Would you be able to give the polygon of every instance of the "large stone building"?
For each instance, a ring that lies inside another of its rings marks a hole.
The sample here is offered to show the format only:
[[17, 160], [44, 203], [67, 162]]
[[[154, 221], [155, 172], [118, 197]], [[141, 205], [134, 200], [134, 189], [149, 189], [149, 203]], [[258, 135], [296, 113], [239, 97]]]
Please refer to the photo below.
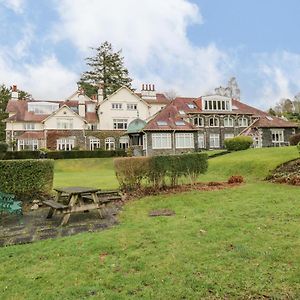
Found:
[[142, 136], [143, 146], [135, 145], [144, 155], [150, 155], [171, 154], [198, 151], [202, 149], [217, 149], [224, 148], [224, 139], [231, 138], [240, 135], [247, 135], [253, 137], [254, 147], [265, 147], [289, 145], [289, 139], [291, 135], [295, 134], [298, 129], [298, 125], [280, 118], [271, 116], [262, 111], [245, 104], [238, 100], [226, 96], [216, 95], [210, 95], [197, 98], [191, 98], [177, 97], [143, 127], [141, 121], [136, 132], [130, 131], [128, 135], [133, 136], [138, 134]]
[[180, 153], [208, 149], [216, 149], [223, 148], [225, 139], [240, 135], [248, 135], [252, 137], [254, 142], [254, 147], [263, 147], [288, 145], [289, 137], [298, 130], [298, 125], [279, 118], [271, 116], [232, 97], [239, 94], [239, 89], [232, 83], [230, 89], [218, 88], [219, 94], [212, 95], [195, 98], [177, 97], [170, 102], [163, 94], [157, 93], [153, 85], [143, 85], [140, 93], [133, 92], [126, 87], [122, 87], [104, 100], [100, 88], [97, 95], [92, 99], [86, 96], [82, 90], [78, 90], [68, 98], [62, 101], [18, 100], [17, 87], [13, 88], [12, 97], [7, 106], [8, 117], [6, 121], [6, 140], [12, 150], [34, 150], [45, 148], [56, 150], [70, 150], [76, 148], [93, 150], [100, 148], [108, 150], [133, 148], [135, 155], [151, 155]]

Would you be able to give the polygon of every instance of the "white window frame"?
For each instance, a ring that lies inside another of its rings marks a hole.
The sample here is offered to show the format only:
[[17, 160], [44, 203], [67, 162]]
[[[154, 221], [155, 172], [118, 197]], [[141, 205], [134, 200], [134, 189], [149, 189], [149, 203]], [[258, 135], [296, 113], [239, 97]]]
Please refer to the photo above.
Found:
[[205, 134], [203, 133], [198, 133], [198, 148], [201, 149], [205, 149]]
[[[208, 121], [210, 121], [208, 123], [209, 127], [219, 127], [219, 119], [216, 117], [210, 117]], [[213, 125], [211, 125], [211, 120], [213, 120]]]
[[226, 116], [228, 117], [225, 117], [223, 121], [224, 121], [224, 127], [234, 127], [234, 119], [232, 117]]
[[205, 118], [201, 117], [197, 116], [199, 117], [194, 117], [193, 120], [193, 125], [197, 127], [203, 127], [204, 125], [204, 119]]
[[111, 150], [115, 150], [115, 138], [111, 137], [107, 137], [105, 140], [105, 149], [111, 151]]
[[284, 143], [284, 130], [282, 129], [273, 129], [271, 130], [272, 138], [272, 143], [276, 144], [283, 143]]
[[126, 130], [128, 125], [128, 120], [126, 119], [113, 119], [113, 129], [116, 130]]
[[38, 140], [36, 139], [19, 139], [17, 142], [17, 147], [18, 151], [27, 150], [29, 150], [34, 151], [39, 149], [39, 147]]
[[129, 145], [129, 136], [123, 136], [119, 138], [119, 148], [122, 149], [128, 149]]
[[249, 126], [248, 123], [248, 119], [244, 117], [242, 117], [238, 119], [238, 126], [241, 127], [248, 127]]
[[29, 102], [28, 105], [28, 111], [38, 115], [49, 114], [50, 114], [59, 109], [59, 104], [57, 103], [39, 102], [33, 103], [35, 102]]
[[152, 133], [152, 149], [172, 149], [172, 138], [171, 133]]
[[101, 145], [100, 143], [100, 139], [99, 138], [91, 137], [89, 139], [90, 150], [93, 151], [96, 149], [99, 149]]
[[210, 148], [220, 148], [220, 134], [210, 134], [209, 136]]
[[144, 134], [142, 140], [143, 145], [142, 146], [143, 148], [141, 149], [146, 150], [147, 146], [147, 143], [146, 134]]
[[57, 124], [57, 129], [73, 129], [73, 118], [56, 118]]
[[194, 134], [192, 133], [175, 133], [175, 145], [176, 149], [193, 149], [195, 148], [194, 141]]
[[137, 104], [133, 103], [128, 103], [127, 106], [127, 110], [131, 110], [132, 111], [137, 110]]
[[230, 111], [232, 110], [231, 105], [231, 101], [229, 100], [218, 100], [215, 99], [211, 100], [204, 100], [203, 110], [210, 111]]
[[28, 131], [32, 130], [35, 130], [35, 123], [25, 123], [24, 122], [23, 127], [25, 130], [30, 130]]
[[122, 103], [112, 103], [111, 109], [112, 108], [114, 110], [122, 110]]
[[67, 138], [61, 138], [57, 139], [57, 150], [64, 151], [71, 151], [75, 144], [75, 138], [71, 137]]

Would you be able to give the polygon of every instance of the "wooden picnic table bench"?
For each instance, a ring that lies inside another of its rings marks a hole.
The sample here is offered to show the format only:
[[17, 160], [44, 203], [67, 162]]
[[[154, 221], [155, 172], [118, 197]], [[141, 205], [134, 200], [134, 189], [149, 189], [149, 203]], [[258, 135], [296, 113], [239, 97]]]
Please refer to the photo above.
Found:
[[[48, 212], [47, 218], [51, 218], [55, 214], [64, 214], [61, 225], [66, 225], [68, 222], [71, 214], [77, 212], [88, 211], [92, 210], [97, 209], [101, 218], [103, 217], [101, 211], [103, 204], [99, 200], [98, 195], [97, 197], [97, 192], [100, 192], [100, 189], [87, 187], [67, 187], [63, 188], [56, 188], [54, 189], [57, 193], [55, 200], [51, 200], [43, 201], [44, 204], [50, 207], [49, 214]], [[94, 203], [84, 203], [84, 197], [90, 197]], [[66, 195], [68, 200], [68, 204], [67, 205], [60, 203], [66, 199]]]

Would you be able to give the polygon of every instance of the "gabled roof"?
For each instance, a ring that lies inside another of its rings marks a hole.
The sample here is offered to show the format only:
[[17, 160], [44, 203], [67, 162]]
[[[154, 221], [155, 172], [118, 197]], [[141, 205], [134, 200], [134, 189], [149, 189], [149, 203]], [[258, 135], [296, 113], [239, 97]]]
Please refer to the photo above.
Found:
[[296, 123], [290, 122], [277, 117], [270, 116], [265, 112], [255, 108], [236, 100], [232, 99], [232, 103], [233, 111], [202, 111], [202, 98], [195, 98], [177, 97], [168, 105], [163, 109], [151, 120], [147, 124], [144, 129], [145, 131], [150, 130], [158, 130], [162, 131], [175, 130], [197, 130], [197, 128], [191, 123], [184, 120], [187, 116], [200, 113], [219, 114], [227, 114], [250, 115], [257, 119], [256, 121], [252, 123], [249, 127], [283, 128], [296, 128], [300, 126]]
[[123, 86], [121, 87], [113, 93], [107, 97], [101, 102], [99, 103], [99, 107], [100, 106], [105, 102], [107, 101], [118, 93], [119, 93], [120, 90], [125, 89], [131, 94], [135, 97], [140, 101], [144, 103], [145, 105], [149, 107], [150, 106], [145, 100], [140, 97], [134, 92], [127, 87], [125, 86]]
[[78, 117], [83, 121], [86, 123], [88, 123], [87, 120], [86, 120], [78, 114], [71, 109], [71, 108], [64, 104], [64, 105], [59, 108], [59, 109], [55, 111], [51, 114], [46, 117], [42, 122], [44, 123], [45, 122], [49, 119], [54, 116], [63, 109], [65, 108], [71, 112], [71, 113], [77, 117]]
[[[78, 97], [79, 96], [81, 92], [78, 90], [76, 91], [65, 100], [69, 101], [67, 100], [74, 101], [79, 101], [76, 99], [74, 99], [74, 97]], [[84, 93], [85, 102], [97, 102], [97, 101], [92, 99], [85, 94]]]

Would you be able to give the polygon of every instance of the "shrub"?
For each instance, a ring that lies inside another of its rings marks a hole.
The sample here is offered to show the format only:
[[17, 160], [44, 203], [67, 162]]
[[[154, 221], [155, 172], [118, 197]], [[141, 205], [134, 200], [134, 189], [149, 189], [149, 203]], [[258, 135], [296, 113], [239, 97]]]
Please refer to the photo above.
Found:
[[184, 177], [188, 177], [193, 182], [195, 182], [196, 178], [201, 174], [206, 172], [208, 165], [207, 161], [208, 157], [206, 153], [193, 153], [191, 154], [174, 155], [166, 156], [156, 156], [152, 157], [150, 164], [150, 176], [149, 178], [153, 185], [158, 187], [160, 186], [164, 186], [166, 181], [167, 176], [171, 181], [171, 185], [174, 186], [178, 184], [178, 179], [183, 176]]
[[7, 153], [8, 145], [6, 143], [2, 142], [0, 142], [0, 159], [2, 159], [5, 155], [6, 151]]
[[123, 158], [114, 160], [115, 171], [119, 182], [122, 189], [129, 190], [140, 187], [143, 179], [146, 179], [154, 187], [158, 188], [166, 185], [167, 179], [170, 179], [172, 186], [177, 185], [179, 177], [188, 177], [193, 183], [198, 176], [206, 171], [208, 166], [207, 159], [208, 157], [206, 153], [192, 153], [194, 154], [189, 154], [165, 156]]
[[244, 180], [243, 176], [237, 175], [233, 176], [231, 176], [228, 180], [228, 184], [241, 183], [245, 182], [244, 181]]
[[28, 199], [32, 199], [33, 197], [50, 194], [51, 190], [52, 190], [53, 180], [54, 162], [51, 160], [2, 160], [0, 163], [0, 191], [2, 192], [14, 194], [20, 200]]
[[121, 189], [130, 190], [141, 187], [141, 182], [143, 179], [148, 177], [150, 157], [127, 157], [125, 158], [116, 158], [114, 161], [114, 166], [117, 178], [119, 182]]
[[237, 137], [226, 139], [225, 139], [224, 143], [227, 150], [230, 151], [234, 151], [245, 150], [249, 148], [253, 143], [253, 141], [251, 137], [245, 136], [237, 136]]
[[297, 145], [298, 152], [300, 153], [300, 141]]
[[4, 159], [6, 160], [23, 159], [39, 159], [40, 157], [40, 151], [9, 151], [5, 153]]
[[299, 134], [295, 134], [291, 136], [290, 137], [289, 139], [290, 145], [298, 145], [300, 141], [300, 132]]

